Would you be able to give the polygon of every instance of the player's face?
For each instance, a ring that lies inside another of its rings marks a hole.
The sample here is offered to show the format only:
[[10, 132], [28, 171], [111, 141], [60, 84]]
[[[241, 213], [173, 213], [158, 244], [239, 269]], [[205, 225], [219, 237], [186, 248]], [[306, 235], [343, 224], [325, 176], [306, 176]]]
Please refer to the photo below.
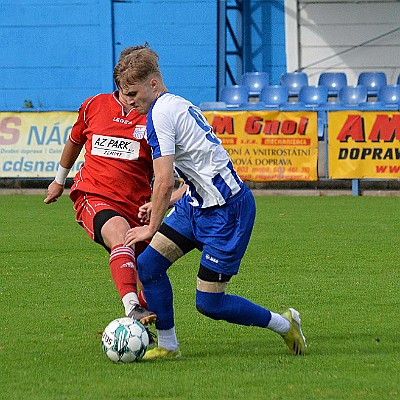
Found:
[[133, 105], [133, 100], [128, 96], [123, 94], [121, 90], [119, 90], [118, 98], [124, 107], [125, 112], [129, 112], [134, 106]]
[[144, 81], [143, 83], [133, 84], [135, 85], [130, 85], [125, 89], [120, 90], [120, 98], [122, 103], [127, 102], [131, 107], [135, 107], [140, 114], [146, 114], [149, 110], [152, 103], [157, 97], [157, 95], [153, 84], [149, 81]]

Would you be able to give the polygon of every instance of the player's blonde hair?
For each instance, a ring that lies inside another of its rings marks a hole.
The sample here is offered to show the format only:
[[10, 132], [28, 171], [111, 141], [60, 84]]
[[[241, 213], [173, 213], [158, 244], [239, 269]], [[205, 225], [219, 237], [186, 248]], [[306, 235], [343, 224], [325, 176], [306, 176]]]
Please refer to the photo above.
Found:
[[161, 74], [158, 63], [159, 58], [156, 52], [151, 49], [147, 42], [141, 46], [129, 47], [122, 51], [118, 63], [115, 68], [113, 75], [115, 83], [118, 88], [125, 88], [130, 85], [136, 84], [142, 82], [150, 76], [153, 75], [161, 77]]

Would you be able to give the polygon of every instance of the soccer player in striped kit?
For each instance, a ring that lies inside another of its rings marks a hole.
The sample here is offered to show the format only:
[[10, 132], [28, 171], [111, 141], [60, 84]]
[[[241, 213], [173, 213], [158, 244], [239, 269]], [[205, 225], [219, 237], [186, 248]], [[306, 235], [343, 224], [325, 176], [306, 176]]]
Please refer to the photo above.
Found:
[[[228, 155], [200, 110], [187, 100], [168, 92], [164, 84], [158, 63], [158, 55], [147, 44], [137, 47], [124, 60], [125, 72], [121, 74], [120, 89], [124, 96], [129, 97], [139, 113], [147, 115], [147, 140], [151, 146], [155, 177], [149, 225], [134, 227], [127, 232], [125, 243], [128, 246], [152, 238], [150, 244], [137, 259], [139, 277], [144, 287], [149, 308], [157, 314], [156, 326], [158, 337], [158, 346], [145, 353], [144, 359], [175, 358], [181, 355], [175, 330], [172, 287], [167, 274], [168, 268], [179, 258], [196, 247], [202, 252], [197, 278], [196, 305], [198, 311], [211, 318], [237, 324], [267, 328], [281, 334], [292, 354], [303, 355], [307, 349], [306, 341], [301, 330], [299, 313], [291, 308], [282, 314], [272, 312], [242, 297], [224, 293], [227, 283], [237, 273], [251, 235], [256, 211], [253, 195], [237, 174]], [[189, 188], [164, 220], [174, 185], [174, 169]], [[146, 205], [140, 208], [140, 213], [146, 213]]]

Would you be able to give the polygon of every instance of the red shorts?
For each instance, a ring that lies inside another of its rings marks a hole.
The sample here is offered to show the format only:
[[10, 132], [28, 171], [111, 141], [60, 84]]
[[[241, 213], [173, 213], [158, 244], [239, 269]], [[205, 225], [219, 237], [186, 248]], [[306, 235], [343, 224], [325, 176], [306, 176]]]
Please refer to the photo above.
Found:
[[[101, 210], [112, 210], [118, 212], [122, 217], [126, 219], [131, 228], [134, 227], [141, 226], [137, 217], [138, 210], [132, 208], [132, 216], [128, 216], [116, 203], [97, 195], [92, 195], [77, 191], [75, 191], [71, 194], [71, 198], [74, 203], [74, 209], [76, 213], [76, 220], [86, 231], [93, 241], [95, 239], [94, 218]], [[147, 244], [138, 243], [136, 246], [136, 255], [140, 254], [143, 251]]]

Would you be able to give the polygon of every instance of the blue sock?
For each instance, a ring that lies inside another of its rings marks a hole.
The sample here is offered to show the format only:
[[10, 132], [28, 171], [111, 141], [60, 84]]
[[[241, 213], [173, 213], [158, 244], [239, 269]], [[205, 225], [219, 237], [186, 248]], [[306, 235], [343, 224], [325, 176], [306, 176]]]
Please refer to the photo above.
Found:
[[174, 328], [173, 293], [170, 281], [166, 272], [172, 263], [149, 245], [143, 253], [138, 256], [137, 263], [139, 278], [144, 287], [144, 291], [149, 310], [153, 312], [157, 315], [156, 325], [156, 329], [165, 330]]
[[199, 312], [213, 319], [226, 321], [232, 323], [249, 326], [267, 327], [271, 317], [270, 311], [242, 297], [220, 293], [208, 293], [197, 290], [196, 293], [196, 306]]

